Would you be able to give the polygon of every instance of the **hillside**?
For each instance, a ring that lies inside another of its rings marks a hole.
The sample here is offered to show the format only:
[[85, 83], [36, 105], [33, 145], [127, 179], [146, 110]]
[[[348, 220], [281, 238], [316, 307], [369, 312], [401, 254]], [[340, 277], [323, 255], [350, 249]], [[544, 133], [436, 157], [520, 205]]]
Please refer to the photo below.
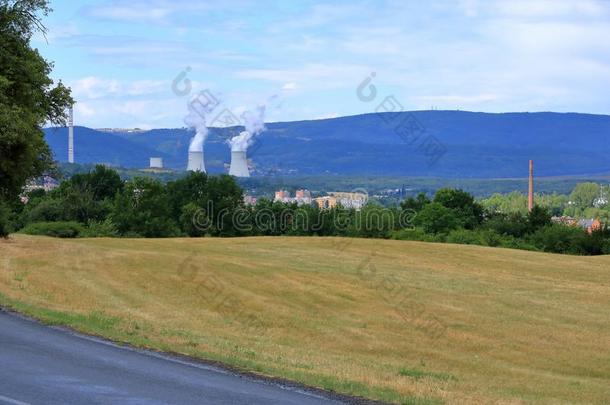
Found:
[[[370, 114], [321, 120], [292, 122], [270, 123], [248, 153], [257, 175], [360, 175], [423, 176], [479, 178], [522, 177], [527, 170], [527, 159], [535, 159], [538, 176], [593, 175], [610, 173], [610, 116], [569, 113], [515, 113], [495, 114], [458, 111], [417, 111], [396, 114]], [[151, 155], [164, 157], [168, 167], [183, 169], [186, 165], [188, 145], [192, 132], [185, 129], [157, 129], [140, 133], [105, 133], [83, 128], [76, 128], [76, 159], [78, 163], [106, 162], [125, 167], [145, 167]], [[446, 152], [436, 163], [431, 165], [427, 155], [418, 148], [419, 140], [411, 145], [397, 134], [394, 123], [405, 119], [412, 114], [425, 130], [421, 138], [432, 136], [444, 145]], [[240, 128], [214, 128], [208, 139], [205, 152], [208, 171], [215, 173], [226, 172], [231, 153], [225, 141]], [[67, 130], [47, 130], [47, 137], [57, 158], [62, 162], [67, 156]], [[392, 117], [393, 124], [384, 123]]]
[[114, 340], [216, 360], [268, 375], [280, 376], [325, 388], [395, 402], [426, 404], [456, 403], [606, 403], [610, 395], [610, 359], [607, 348], [610, 335], [608, 312], [610, 305], [610, 257], [572, 257], [484, 247], [378, 240], [294, 237], [214, 239], [95, 239], [63, 240], [19, 235], [0, 244], [0, 305], [8, 305], [52, 323], [69, 325], [85, 332], [103, 335]]

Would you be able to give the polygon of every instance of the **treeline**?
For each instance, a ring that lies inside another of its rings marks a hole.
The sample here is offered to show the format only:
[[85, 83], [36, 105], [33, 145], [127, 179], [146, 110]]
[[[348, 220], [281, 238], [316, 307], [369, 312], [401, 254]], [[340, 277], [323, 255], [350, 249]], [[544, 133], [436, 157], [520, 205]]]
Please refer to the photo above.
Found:
[[[13, 202], [8, 222], [12, 231], [68, 237], [81, 236], [167, 237], [193, 235], [193, 216], [201, 207], [214, 206], [232, 211], [243, 206], [242, 191], [230, 176], [209, 177], [200, 173], [193, 173], [181, 179], [166, 183], [150, 178], [140, 177], [124, 182], [115, 170], [99, 165], [89, 173], [76, 174], [48, 193], [39, 188], [26, 194], [27, 203]], [[227, 227], [217, 232], [213, 229], [208, 230], [211, 236], [229, 236], [238, 235]]]
[[591, 255], [610, 254], [610, 231], [606, 225], [590, 233], [578, 226], [569, 226], [552, 222], [550, 209], [536, 205], [531, 212], [504, 212], [485, 208], [470, 195], [462, 190], [440, 189], [431, 201], [422, 193], [416, 198], [409, 198], [400, 205], [404, 209], [412, 209], [416, 212], [413, 229], [404, 229], [397, 232], [392, 236], [399, 239], [405, 239], [491, 246], [580, 255]]
[[[554, 216], [567, 216], [575, 218], [599, 219], [606, 223], [610, 222], [610, 206], [607, 195], [608, 188], [593, 182], [577, 183], [570, 193], [564, 195], [555, 193], [549, 194], [539, 194], [535, 195], [535, 200], [537, 204], [548, 209]], [[512, 192], [505, 194], [494, 194], [488, 198], [481, 200], [481, 204], [488, 210], [492, 211], [509, 212], [520, 212], [524, 214], [527, 212], [527, 195], [517, 192]]]
[[4, 224], [10, 231], [64, 237], [136, 237], [294, 235], [307, 236], [340, 236], [413, 240], [484, 245], [583, 255], [610, 254], [610, 231], [605, 227], [590, 234], [580, 227], [573, 227], [552, 223], [549, 209], [537, 206], [529, 213], [502, 213], [495, 209], [487, 209], [471, 195], [461, 190], [441, 188], [431, 199], [422, 193], [401, 202], [400, 206], [388, 208], [370, 202], [360, 212], [339, 206], [322, 210], [314, 206], [300, 206], [261, 199], [253, 206], [244, 205], [243, 192], [230, 175], [210, 176], [200, 173], [192, 173], [181, 179], [165, 183], [149, 178], [137, 178], [124, 182], [116, 172], [103, 166], [98, 166], [89, 173], [76, 174], [52, 191], [34, 190], [27, 194], [27, 204], [16, 200], [5, 214]]

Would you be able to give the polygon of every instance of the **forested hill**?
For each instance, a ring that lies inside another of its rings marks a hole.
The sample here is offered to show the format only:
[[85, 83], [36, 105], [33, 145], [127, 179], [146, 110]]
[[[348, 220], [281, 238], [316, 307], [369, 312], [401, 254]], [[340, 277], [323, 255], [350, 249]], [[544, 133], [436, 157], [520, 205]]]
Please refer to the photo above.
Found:
[[[610, 174], [610, 116], [572, 113], [507, 113], [499, 114], [436, 110], [397, 113], [369, 114], [320, 120], [270, 123], [248, 153], [257, 174], [310, 175], [314, 174], [349, 175], [386, 175], [489, 178], [502, 177], [523, 177], [527, 172], [527, 159], [535, 159], [537, 175], [544, 176]], [[146, 167], [150, 156], [162, 156], [167, 167], [182, 169], [186, 166], [188, 143], [193, 133], [186, 129], [158, 129], [142, 132], [102, 132], [78, 126], [75, 130], [76, 162], [81, 163], [105, 163], [126, 167]], [[205, 148], [205, 158], [208, 171], [214, 173], [226, 172], [231, 154], [225, 140], [241, 128], [212, 129]], [[67, 129], [46, 129], [46, 137], [58, 160], [65, 161], [67, 157]]]

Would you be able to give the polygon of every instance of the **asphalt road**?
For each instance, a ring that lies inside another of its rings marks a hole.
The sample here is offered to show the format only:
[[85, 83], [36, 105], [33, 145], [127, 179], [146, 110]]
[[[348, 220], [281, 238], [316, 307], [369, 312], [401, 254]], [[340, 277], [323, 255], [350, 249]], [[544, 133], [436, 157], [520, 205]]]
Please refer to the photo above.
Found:
[[110, 403], [133, 404], [319, 404], [342, 403], [336, 398], [328, 398], [320, 393], [238, 375], [228, 370], [186, 359], [123, 347], [101, 340], [76, 334], [64, 329], [47, 327], [28, 319], [0, 310], [0, 404], [106, 404]]

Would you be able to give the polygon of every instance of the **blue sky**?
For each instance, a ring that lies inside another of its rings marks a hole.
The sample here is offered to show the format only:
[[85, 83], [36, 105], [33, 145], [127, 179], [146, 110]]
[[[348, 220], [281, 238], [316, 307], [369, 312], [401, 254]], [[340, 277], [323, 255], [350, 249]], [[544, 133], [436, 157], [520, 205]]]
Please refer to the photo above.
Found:
[[518, 0], [358, 1], [187, 1], [51, 1], [54, 12], [45, 20], [48, 27], [47, 41], [39, 34], [32, 42], [47, 59], [55, 62], [54, 76], [71, 86], [76, 100], [75, 123], [95, 127], [182, 127], [189, 95], [174, 94], [171, 83], [187, 68], [193, 94], [207, 88], [237, 115], [260, 104], [268, 104], [267, 121], [314, 119], [373, 112], [378, 102], [362, 102], [356, 95], [357, 86], [372, 73], [379, 96], [394, 95], [406, 111], [435, 108], [495, 112], [522, 111], [568, 111], [610, 114], [610, 0]]

